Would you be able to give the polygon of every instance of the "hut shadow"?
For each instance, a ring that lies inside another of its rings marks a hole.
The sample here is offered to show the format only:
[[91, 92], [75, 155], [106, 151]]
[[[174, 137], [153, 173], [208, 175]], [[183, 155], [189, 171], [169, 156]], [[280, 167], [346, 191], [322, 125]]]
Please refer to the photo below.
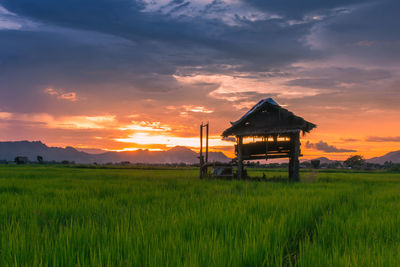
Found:
[[238, 179], [236, 175], [229, 177], [225, 177], [208, 175], [206, 178], [212, 180], [218, 180], [237, 181], [256, 182], [261, 182], [280, 183], [290, 183], [288, 177], [278, 176], [266, 177], [264, 174], [262, 177], [246, 176], [241, 179]]

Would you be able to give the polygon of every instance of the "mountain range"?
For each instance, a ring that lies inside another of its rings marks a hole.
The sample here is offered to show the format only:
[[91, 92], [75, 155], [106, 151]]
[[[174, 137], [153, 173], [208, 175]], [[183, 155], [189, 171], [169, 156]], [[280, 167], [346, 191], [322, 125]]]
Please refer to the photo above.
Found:
[[[199, 162], [198, 153], [197, 153], [186, 147], [178, 146], [165, 151], [156, 151], [140, 150], [125, 152], [108, 152], [104, 151], [102, 154], [100, 150], [88, 150], [96, 153], [89, 153], [78, 150], [72, 147], [61, 148], [59, 147], [49, 147], [41, 142], [39, 141], [18, 141], [16, 142], [0, 142], [0, 160], [13, 161], [16, 156], [25, 156], [31, 161], [36, 161], [38, 155], [42, 156], [44, 161], [55, 161], [59, 162], [64, 160], [87, 164], [90, 163], [107, 163], [111, 162], [114, 163], [128, 161], [132, 163], [150, 163], [154, 164], [177, 163], [182, 163], [191, 164]], [[209, 161], [229, 162], [231, 159], [221, 152], [209, 152]]]
[[[394, 163], [400, 163], [400, 150], [398, 151], [396, 151], [390, 152], [382, 156], [370, 158], [371, 159], [366, 159], [366, 162], [371, 163], [373, 163], [384, 164], [386, 161]], [[320, 157], [313, 160], [320, 160], [320, 163], [323, 164], [328, 164], [333, 163], [338, 161], [336, 160], [331, 160], [325, 157]], [[301, 161], [303, 162], [306, 161], [312, 161], [310, 160], [305, 159]], [[340, 161], [338, 162], [342, 162], [344, 161]]]
[[[151, 164], [180, 163], [193, 164], [199, 162], [197, 153], [186, 147], [180, 145], [165, 151], [156, 151], [140, 150], [125, 152], [113, 152], [96, 149], [77, 149], [69, 146], [64, 148], [56, 147], [49, 147], [39, 141], [17, 141], [15, 142], [0, 142], [0, 160], [13, 161], [16, 156], [25, 156], [31, 161], [36, 161], [38, 155], [43, 157], [44, 161], [55, 161], [59, 162], [64, 160], [71, 161], [78, 163], [114, 163], [126, 161], [133, 163], [153, 163]], [[382, 164], [387, 161], [391, 161], [394, 163], [400, 163], [400, 150], [398, 151], [390, 152], [382, 156], [369, 159], [366, 162]], [[209, 152], [209, 161], [229, 162], [231, 159], [221, 152]], [[323, 163], [331, 163], [335, 162], [325, 157], [317, 158]], [[309, 161], [305, 159], [301, 161]]]
[[375, 157], [367, 160], [368, 162], [375, 163], [383, 164], [384, 163], [387, 161], [390, 162], [390, 161], [394, 163], [400, 163], [400, 150], [398, 151], [396, 151], [390, 152], [380, 157]]

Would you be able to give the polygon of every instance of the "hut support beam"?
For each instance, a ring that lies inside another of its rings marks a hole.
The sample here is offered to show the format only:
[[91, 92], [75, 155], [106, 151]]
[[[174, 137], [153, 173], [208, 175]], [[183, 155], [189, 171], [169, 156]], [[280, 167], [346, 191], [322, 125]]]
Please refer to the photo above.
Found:
[[[209, 147], [208, 143], [209, 135], [209, 124], [207, 121], [207, 124], [205, 124], [201, 123], [200, 128], [200, 153], [199, 157], [200, 161], [200, 179], [202, 179], [206, 174], [207, 176], [208, 158], [208, 153]], [[206, 128], [206, 141], [205, 154], [205, 158], [204, 160], [203, 151], [203, 128]]]
[[238, 161], [238, 165], [237, 178], [240, 180], [244, 178], [243, 175], [243, 147], [242, 149], [243, 141], [243, 137], [241, 136], [239, 136], [237, 141], [238, 143], [238, 147], [237, 145], [238, 151], [237, 159]]
[[290, 136], [291, 140], [290, 139], [291, 147], [290, 151], [289, 170], [289, 181], [293, 182], [297, 182], [300, 181], [299, 174], [299, 165], [300, 145], [300, 133], [298, 132], [296, 133], [295, 133]]
[[208, 145], [209, 141], [208, 143], [209, 135], [209, 123], [207, 122], [206, 126], [205, 124], [206, 128], [206, 149], [205, 162], [207, 165], [208, 161], [208, 157], [209, 143]]
[[200, 163], [200, 179], [204, 178], [203, 177], [203, 171], [204, 173], [203, 168], [204, 163], [203, 152], [203, 122], [200, 126], [200, 151], [199, 155]]

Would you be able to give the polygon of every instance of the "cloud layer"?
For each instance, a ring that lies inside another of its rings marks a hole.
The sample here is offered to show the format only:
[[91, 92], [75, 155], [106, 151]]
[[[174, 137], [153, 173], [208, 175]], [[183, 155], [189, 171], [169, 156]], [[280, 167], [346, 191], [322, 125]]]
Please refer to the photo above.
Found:
[[[362, 148], [358, 151], [369, 153], [382, 153], [373, 141], [362, 144], [360, 140], [372, 141], [372, 136], [382, 136], [382, 142], [392, 142], [389, 128], [400, 130], [400, 123], [391, 119], [400, 116], [400, 87], [399, 72], [400, 47], [398, 11], [400, 4], [395, 0], [373, 1], [353, 0], [349, 1], [243, 0], [194, 0], [190, 1], [162, 0], [151, 1], [119, 0], [58, 1], [46, 0], [0, 0], [0, 115], [0, 127], [10, 127], [0, 134], [1, 139], [10, 140], [31, 128], [33, 122], [19, 118], [11, 125], [5, 114], [47, 114], [53, 118], [114, 117], [116, 122], [111, 128], [86, 137], [78, 142], [75, 132], [64, 130], [63, 135], [71, 135], [62, 143], [89, 143], [99, 147], [120, 148], [126, 144], [120, 140], [131, 140], [138, 132], [133, 129], [123, 135], [118, 131], [131, 123], [130, 115], [135, 115], [135, 121], [160, 122], [170, 128], [163, 134], [178, 138], [194, 138], [198, 133], [198, 122], [210, 120], [212, 135], [217, 136], [236, 119], [261, 98], [273, 97], [281, 104], [320, 126], [316, 132], [308, 136], [308, 150], [330, 153], [351, 152], [355, 149], [339, 149], [319, 140], [331, 143], [342, 138], [355, 141]], [[41, 132], [45, 142], [59, 145], [43, 119], [34, 132]], [[371, 120], [377, 125], [371, 130]]]
[[356, 150], [339, 148], [335, 146], [329, 144], [323, 141], [319, 141], [318, 143], [312, 143], [308, 141], [307, 141], [305, 145], [306, 148], [309, 148], [318, 150], [329, 153], [333, 153], [356, 152]]

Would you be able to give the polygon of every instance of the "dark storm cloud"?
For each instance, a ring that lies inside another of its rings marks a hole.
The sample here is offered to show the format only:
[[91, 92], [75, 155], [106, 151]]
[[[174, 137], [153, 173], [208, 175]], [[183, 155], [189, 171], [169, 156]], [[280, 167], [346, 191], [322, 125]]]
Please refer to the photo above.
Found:
[[312, 88], [326, 88], [333, 89], [342, 87], [343, 84], [358, 84], [356, 85], [368, 84], [369, 82], [378, 81], [394, 77], [390, 70], [374, 68], [376, 69], [366, 69], [351, 67], [331, 67], [327, 68], [323, 68], [309, 69], [297, 72], [298, 75], [310, 76], [311, 74], [315, 78], [303, 78], [291, 80], [286, 83], [287, 85], [292, 86], [298, 86]]
[[338, 87], [340, 83], [338, 81], [330, 79], [324, 78], [311, 79], [309, 78], [302, 78], [304, 79], [299, 79], [291, 80], [286, 83], [286, 85], [293, 86], [297, 86], [313, 88], [333, 88]]
[[310, 42], [317, 49], [324, 49], [326, 53], [335, 54], [339, 53], [354, 58], [359, 58], [363, 63], [378, 64], [385, 64], [398, 62], [400, 54], [398, 29], [400, 26], [400, 21], [398, 18], [398, 13], [400, 9], [400, 2], [392, 0], [385, 0], [383, 1], [370, 1], [354, 9], [351, 14], [335, 17], [313, 27]]
[[[392, 48], [383, 53], [398, 51], [390, 44], [396, 41], [394, 32], [399, 23], [392, 18], [398, 3], [394, 1], [301, 1], [289, 0], [257, 1], [240, 1], [245, 7], [250, 6], [267, 15], [253, 20], [236, 15], [237, 10], [229, 8], [223, 1], [213, 1], [198, 13], [191, 14], [193, 2], [173, 1], [158, 9], [146, 11], [148, 4], [144, 1], [120, 0], [55, 1], [49, 0], [0, 0], [0, 4], [18, 17], [34, 21], [38, 25], [30, 29], [14, 30], [0, 30], [0, 107], [5, 110], [24, 112], [42, 111], [67, 112], [89, 111], [99, 106], [111, 111], [116, 106], [132, 106], [144, 99], [153, 99], [169, 105], [178, 105], [188, 101], [197, 102], [205, 101], [217, 107], [215, 114], [221, 114], [223, 105], [208, 94], [220, 85], [212, 82], [198, 82], [184, 88], [172, 75], [177, 73], [185, 75], [184, 71], [208, 74], [224, 74], [233, 76], [244, 71], [248, 75], [240, 77], [257, 80], [279, 78], [288, 78], [286, 85], [308, 88], [344, 89], [340, 92], [323, 94], [301, 99], [313, 106], [317, 100], [323, 106], [334, 100], [345, 106], [353, 105], [354, 101], [365, 96], [366, 103], [375, 97], [378, 90], [367, 86], [394, 76], [391, 72], [378, 66], [366, 69], [351, 67], [290, 67], [296, 62], [317, 60], [343, 52], [362, 50], [363, 59], [376, 57], [370, 54], [385, 45]], [[86, 103], [63, 103], [62, 107], [53, 99], [41, 92], [47, 87], [53, 87], [76, 93]], [[264, 97], [275, 96], [279, 94], [257, 92], [245, 87], [247, 92], [227, 92], [222, 97], [255, 102]], [[381, 95], [374, 103], [385, 103], [385, 96]], [[320, 41], [325, 45], [318, 49], [314, 48], [316, 41]], [[353, 87], [348, 85], [365, 83], [365, 87]], [[226, 16], [234, 18], [228, 23], [223, 20]], [[371, 32], [367, 31], [371, 23], [376, 23]], [[295, 99], [284, 102], [296, 103]], [[375, 21], [370, 20], [371, 15]]]
[[[125, 48], [121, 54], [109, 51], [106, 47], [97, 47], [89, 53], [95, 61], [104, 60], [105, 64], [120, 66], [129, 61], [138, 63], [136, 70], [141, 69], [146, 72], [153, 68], [150, 72], [170, 74], [182, 66], [204, 66], [213, 65], [216, 72], [224, 71], [220, 65], [238, 65], [235, 71], [256, 72], [264, 72], [272, 68], [281, 67], [300, 60], [316, 58], [324, 55], [316, 51], [311, 52], [303, 40], [319, 20], [287, 25], [294, 13], [303, 16], [307, 13], [333, 9], [348, 5], [360, 3], [356, 1], [243, 1], [243, 4], [251, 4], [266, 12], [281, 12], [282, 17], [246, 21], [239, 26], [226, 24], [215, 18], [209, 19], [199, 15], [192, 17], [183, 15], [176, 17], [170, 15], [177, 11], [172, 9], [169, 13], [155, 12], [144, 12], [147, 2], [126, 0], [113, 1], [109, 0], [67, 1], [1, 0], [0, 4], [16, 14], [47, 25], [101, 33], [120, 37], [131, 41], [134, 45]], [[69, 58], [73, 58], [77, 64], [86, 65], [88, 51], [79, 47], [66, 47], [65, 58], [57, 61], [61, 65]], [[228, 8], [222, 1], [213, 1], [202, 12], [226, 14]], [[172, 1], [167, 5], [183, 9], [192, 2]], [[52, 40], [48, 47], [64, 47], [64, 40]], [[77, 34], [63, 32], [64, 38], [76, 40]], [[47, 53], [53, 49], [44, 49], [36, 54], [48, 57]], [[31, 40], [30, 34], [26, 34], [24, 40]], [[92, 34], [93, 44], [99, 38]], [[82, 53], [83, 61], [74, 53]], [[118, 68], [113, 74], [117, 76], [121, 73]], [[55, 33], [47, 32], [51, 39]], [[94, 62], [93, 65], [99, 65], [103, 62]], [[120, 46], [111, 45], [117, 50]], [[46, 46], [44, 38], [41, 45]], [[149, 57], [148, 61], [143, 59]]]
[[[4, 0], [1, 3], [8, 9], [17, 14], [48, 25], [55, 25], [63, 27], [104, 33], [121, 37], [143, 44], [150, 45], [158, 42], [165, 46], [165, 51], [153, 51], [166, 55], [173, 54], [179, 51], [181, 55], [185, 55], [185, 59], [180, 63], [184, 65], [199, 65], [205, 55], [213, 65], [219, 61], [224, 64], [238, 64], [243, 65], [243, 70], [257, 70], [292, 62], [293, 60], [312, 57], [307, 47], [303, 45], [300, 39], [309, 31], [311, 25], [295, 25], [290, 27], [283, 25], [281, 19], [247, 21], [240, 26], [227, 25], [222, 21], [214, 18], [208, 19], [199, 15], [194, 18], [182, 16], [174, 17], [169, 14], [144, 12], [145, 3], [127, 0], [111, 1], [104, 0], [96, 1], [57, 1], [43, 0], [39, 1], [25, 0], [18, 1]], [[200, 49], [214, 50], [214, 54], [209, 51], [204, 55]], [[208, 12], [219, 12], [211, 8]], [[195, 51], [197, 58], [193, 55]]]
[[[120, 0], [116, 1], [106, 0], [89, 0], [85, 1], [73, 0], [68, 1], [36, 0], [1, 0], [0, 4], [15, 14], [49, 25], [102, 33], [117, 36], [133, 41], [139, 47], [130, 49], [130, 54], [145, 54], [149, 51], [163, 59], [152, 65], [157, 69], [160, 61], [168, 61], [172, 69], [180, 66], [205, 65], [211, 64], [215, 65], [222, 64], [240, 65], [239, 71], [265, 71], [273, 67], [282, 67], [288, 64], [304, 59], [320, 58], [324, 54], [317, 51], [310, 51], [304, 40], [313, 28], [323, 24], [322, 36], [327, 31], [335, 33], [344, 32], [340, 25], [354, 25], [351, 37], [357, 39], [355, 43], [375, 37], [358, 38], [357, 27], [353, 18], [353, 11], [343, 15], [340, 11], [345, 6], [352, 6], [362, 3], [370, 3], [370, 1], [317, 1], [313, 0], [303, 1], [288, 0], [260, 1], [256, 0], [242, 1], [243, 5], [251, 5], [266, 13], [278, 13], [279, 16], [251, 21], [242, 19], [240, 25], [228, 25], [221, 20], [214, 17], [205, 16], [213, 13], [226, 15], [230, 11], [234, 17], [236, 10], [229, 10], [228, 6], [222, 1], [215, 1], [206, 6], [199, 14], [191, 15], [184, 15], [191, 12], [192, 2], [172, 1], [162, 8], [175, 7], [166, 12], [156, 10], [152, 12], [144, 12], [149, 4], [144, 1]], [[329, 20], [324, 24], [318, 21], [325, 20], [323, 16], [300, 23], [290, 23], [294, 17], [303, 17], [308, 14], [323, 12], [330, 12]], [[371, 8], [357, 13], [357, 21], [365, 22], [372, 11]], [[186, 13], [175, 16], [176, 8], [185, 9]], [[102, 54], [99, 50], [97, 55]], [[332, 10], [336, 10], [332, 15]]]
[[[180, 84], [171, 76], [180, 69], [201, 67], [205, 73], [228, 73], [233, 71], [225, 69], [227, 65], [236, 66], [234, 72], [247, 71], [264, 72], [273, 67], [283, 66], [293, 61], [312, 57], [300, 40], [308, 31], [311, 25], [282, 26], [280, 20], [261, 20], [254, 22], [241, 19], [241, 26], [228, 25], [221, 20], [198, 17], [184, 19], [160, 12], [144, 12], [145, 3], [128, 0], [72, 1], [28, 0], [13, 1], [7, 0], [0, 0], [0, 4], [15, 14], [15, 18], [26, 18], [38, 24], [28, 29], [12, 30], [0, 30], [0, 80], [1, 84], [0, 97], [0, 108], [13, 112], [36, 112], [45, 111], [63, 113], [86, 112], [99, 105], [111, 107], [110, 101], [152, 99], [161, 99], [175, 102], [183, 97], [188, 97], [194, 94], [182, 92]], [[79, 103], [65, 103], [61, 106], [55, 101], [42, 93], [48, 87], [77, 93], [79, 98], [88, 100], [85, 105]], [[200, 94], [199, 99], [206, 98], [208, 93], [218, 85], [210, 83], [199, 83], [191, 88]], [[215, 3], [207, 7], [209, 12], [226, 12], [222, 6], [218, 11]], [[246, 98], [253, 98], [250, 93]]]
[[338, 115], [344, 115], [348, 116], [360, 112], [367, 112], [372, 115], [377, 114], [380, 112], [386, 112], [389, 114], [397, 114], [399, 111], [400, 94], [394, 91], [400, 87], [400, 81], [386, 81], [382, 80], [382, 81], [363, 83], [358, 84], [357, 82], [351, 86], [332, 91], [324, 90], [317, 95], [285, 100], [286, 104], [301, 110], [306, 113], [314, 114], [318, 111], [323, 113], [328, 111], [328, 108]]
[[[67, 32], [67, 37], [63, 33], [28, 31], [0, 31], [0, 50], [8, 53], [0, 53], [0, 64], [2, 71], [0, 75], [1, 88], [0, 93], [0, 104], [4, 105], [15, 111], [29, 112], [29, 108], [43, 107], [47, 102], [42, 93], [44, 89], [50, 87], [60, 88], [86, 94], [98, 93], [101, 95], [105, 84], [112, 84], [117, 85], [122, 83], [127, 85], [126, 90], [138, 88], [142, 90], [150, 89], [164, 91], [171, 90], [173, 80], [170, 76], [176, 70], [164, 61], [156, 57], [146, 48], [141, 49], [141, 53], [130, 53], [130, 49], [139, 47], [123, 41], [114, 40], [109, 37], [96, 34], [73, 32]], [[29, 99], [30, 105], [26, 105], [25, 100]], [[127, 93], [120, 90], [121, 94]], [[73, 36], [76, 40], [69, 37]]]
[[336, 146], [330, 145], [327, 143], [323, 141], [319, 141], [318, 143], [312, 143], [308, 141], [305, 143], [306, 148], [311, 148], [325, 152], [330, 153], [337, 153], [352, 152], [356, 152], [356, 150], [349, 149], [337, 148]]

